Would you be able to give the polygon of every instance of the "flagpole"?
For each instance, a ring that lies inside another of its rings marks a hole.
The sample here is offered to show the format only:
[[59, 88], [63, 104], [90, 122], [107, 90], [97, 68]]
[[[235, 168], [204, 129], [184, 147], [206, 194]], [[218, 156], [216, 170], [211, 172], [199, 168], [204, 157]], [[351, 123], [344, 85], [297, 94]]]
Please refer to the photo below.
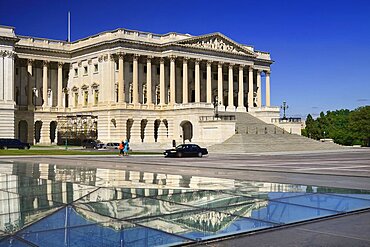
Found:
[[72, 41], [71, 40], [70, 35], [70, 30], [71, 32], [70, 27], [71, 29], [70, 24], [70, 11], [68, 11], [68, 42]]

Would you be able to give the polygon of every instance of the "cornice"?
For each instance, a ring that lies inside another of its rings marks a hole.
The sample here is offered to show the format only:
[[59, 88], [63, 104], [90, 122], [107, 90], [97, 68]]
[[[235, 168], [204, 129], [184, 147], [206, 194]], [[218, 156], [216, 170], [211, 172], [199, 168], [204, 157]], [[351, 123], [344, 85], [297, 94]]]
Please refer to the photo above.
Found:
[[[81, 47], [73, 49], [73, 44], [69, 51], [50, 48], [38, 47], [33, 47], [25, 45], [21, 45], [17, 44], [15, 46], [16, 49], [23, 49], [38, 52], [49, 52], [57, 54], [66, 56], [69, 58], [73, 58], [76, 53], [83, 52], [87, 50], [107, 46], [111, 46], [122, 43], [135, 45], [150, 48], [151, 47], [156, 48], [158, 53], [162, 53], [172, 49], [169, 48], [177, 47], [183, 49], [185, 49], [189, 52], [193, 52], [195, 56], [199, 51], [207, 52], [211, 52], [215, 54], [222, 54], [228, 56], [235, 56], [248, 58], [252, 61], [256, 61], [258, 62], [271, 64], [275, 61], [269, 60], [261, 59], [251, 55], [220, 50], [216, 50], [202, 47], [190, 47], [184, 44], [181, 44], [176, 42], [172, 42], [164, 44], [159, 44], [142, 41], [139, 41], [122, 38], [115, 38], [101, 41]], [[199, 39], [199, 37], [205, 37], [207, 36], [196, 36], [189, 39], [180, 40], [181, 42]], [[117, 46], [125, 47], [122, 44]], [[18, 53], [22, 54], [22, 50]], [[210, 33], [207, 37], [211, 35]], [[142, 51], [145, 52], [145, 50]]]

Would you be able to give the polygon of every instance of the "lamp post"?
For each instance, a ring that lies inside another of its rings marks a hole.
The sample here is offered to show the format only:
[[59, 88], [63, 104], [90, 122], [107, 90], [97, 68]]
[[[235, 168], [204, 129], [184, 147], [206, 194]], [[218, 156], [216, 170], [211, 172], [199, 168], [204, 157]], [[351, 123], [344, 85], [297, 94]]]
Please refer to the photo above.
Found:
[[215, 96], [214, 99], [213, 103], [214, 109], [215, 118], [217, 119], [218, 117], [218, 96]]
[[290, 108], [289, 107], [286, 102], [287, 101], [283, 101], [283, 103], [281, 107], [282, 110], [283, 108], [283, 120], [287, 119], [286, 118], [286, 109]]
[[36, 109], [36, 101], [37, 93], [37, 89], [35, 86], [33, 89], [32, 87], [34, 101], [33, 104]]

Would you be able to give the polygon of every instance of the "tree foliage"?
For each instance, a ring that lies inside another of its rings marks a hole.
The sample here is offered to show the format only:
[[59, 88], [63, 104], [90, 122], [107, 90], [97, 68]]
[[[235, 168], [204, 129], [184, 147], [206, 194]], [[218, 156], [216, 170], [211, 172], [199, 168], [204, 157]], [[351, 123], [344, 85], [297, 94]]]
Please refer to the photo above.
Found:
[[363, 106], [352, 111], [344, 109], [333, 111], [328, 111], [325, 115], [322, 111], [319, 116], [315, 121], [309, 113], [306, 120], [306, 128], [302, 132], [303, 135], [317, 140], [324, 138], [332, 138], [336, 143], [344, 145], [356, 145], [360, 144], [364, 146], [370, 146], [370, 106]]

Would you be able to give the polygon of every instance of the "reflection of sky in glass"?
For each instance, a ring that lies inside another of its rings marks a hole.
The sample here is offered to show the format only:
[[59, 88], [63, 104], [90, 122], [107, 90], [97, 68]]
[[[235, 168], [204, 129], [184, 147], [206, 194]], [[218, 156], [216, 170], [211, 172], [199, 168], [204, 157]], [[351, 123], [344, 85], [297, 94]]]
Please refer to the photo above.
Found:
[[361, 209], [370, 208], [370, 191], [276, 183], [177, 175], [121, 170], [79, 167], [75, 168], [45, 164], [16, 164], [6, 163], [1, 165], [0, 174], [0, 246], [144, 246], [171, 245], [208, 239], [273, 227], [277, 226]]

